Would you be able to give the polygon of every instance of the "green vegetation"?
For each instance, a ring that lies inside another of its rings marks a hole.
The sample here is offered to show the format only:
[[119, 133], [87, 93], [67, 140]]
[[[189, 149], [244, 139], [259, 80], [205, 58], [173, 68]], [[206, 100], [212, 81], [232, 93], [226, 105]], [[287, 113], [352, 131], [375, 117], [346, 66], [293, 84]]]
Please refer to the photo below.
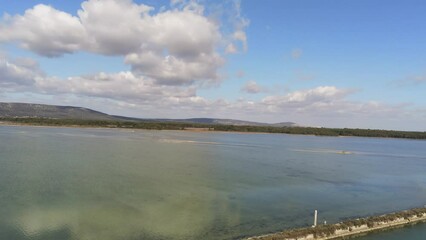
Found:
[[217, 124], [210, 124], [190, 123], [176, 122], [141, 121], [126, 121], [104, 120], [92, 120], [70, 119], [36, 118], [0, 118], [1, 121], [18, 124], [48, 126], [67, 126], [90, 127], [124, 128], [137, 129], [173, 130], [183, 130], [187, 128], [205, 128], [214, 131], [247, 132], [270, 133], [300, 134], [305, 135], [328, 136], [347, 136], [370, 137], [396, 138], [419, 139], [426, 139], [426, 132], [416, 132], [400, 131], [382, 130], [360, 129], [352, 129], [346, 128], [342, 129], [334, 128], [295, 127], [252, 126], [223, 125]]
[[398, 219], [402, 219], [409, 220], [414, 217], [423, 217], [426, 213], [426, 208], [414, 208], [414, 209], [393, 213], [388, 214], [384, 215], [345, 221], [340, 223], [327, 225], [319, 225], [316, 227], [311, 227], [295, 229], [291, 229], [280, 233], [274, 234], [258, 237], [253, 239], [269, 240], [296, 239], [311, 235], [315, 238], [322, 237], [327, 237], [335, 234], [337, 230], [343, 230], [352, 231], [353, 228], [367, 225], [368, 228], [373, 228], [379, 224], [392, 222]]

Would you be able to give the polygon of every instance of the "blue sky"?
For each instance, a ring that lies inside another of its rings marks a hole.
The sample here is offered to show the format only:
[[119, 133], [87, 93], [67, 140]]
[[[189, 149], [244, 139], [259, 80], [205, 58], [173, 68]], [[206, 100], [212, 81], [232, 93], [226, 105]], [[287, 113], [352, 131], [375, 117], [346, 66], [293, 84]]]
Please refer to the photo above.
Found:
[[8, 1], [0, 6], [3, 17], [0, 23], [0, 101], [14, 101], [83, 106], [110, 113], [139, 117], [217, 117], [269, 122], [293, 121], [302, 125], [333, 127], [348, 127], [415, 130], [426, 131], [426, 31], [424, 30], [426, 2], [418, 0], [401, 1], [369, 0], [346, 1], [330, 0], [198, 1], [193, 0], [149, 1], [114, 0], [52, 1]]

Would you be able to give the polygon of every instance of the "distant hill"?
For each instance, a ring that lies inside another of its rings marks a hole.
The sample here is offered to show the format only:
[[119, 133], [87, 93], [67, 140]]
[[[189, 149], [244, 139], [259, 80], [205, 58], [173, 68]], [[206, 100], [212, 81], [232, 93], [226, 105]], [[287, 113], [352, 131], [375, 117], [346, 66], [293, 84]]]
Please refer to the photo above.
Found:
[[169, 122], [169, 121], [174, 122], [190, 123], [209, 124], [227, 125], [244, 126], [268, 126], [281, 127], [285, 127], [296, 126], [296, 123], [290, 122], [285, 122], [272, 124], [266, 123], [247, 121], [231, 119], [208, 118], [207, 118], [191, 118], [187, 119], [151, 119], [152, 121]]
[[32, 117], [41, 118], [64, 119], [73, 119], [96, 120], [118, 120], [118, 118], [104, 113], [92, 110], [87, 108], [68, 106], [60, 106], [39, 104], [17, 103], [0, 103], [0, 117], [28, 118]]
[[206, 118], [173, 119], [159, 119], [137, 118], [126, 117], [122, 116], [110, 115], [101, 112], [86, 108], [70, 106], [61, 106], [40, 104], [18, 103], [0, 103], [0, 117], [25, 118], [40, 118], [63, 119], [99, 120], [130, 121], [159, 122], [174, 122], [187, 123], [210, 124], [226, 125], [245, 126], [263, 126], [286, 127], [296, 126], [296, 124], [292, 122], [285, 122], [272, 124], [256, 122], [228, 119]]

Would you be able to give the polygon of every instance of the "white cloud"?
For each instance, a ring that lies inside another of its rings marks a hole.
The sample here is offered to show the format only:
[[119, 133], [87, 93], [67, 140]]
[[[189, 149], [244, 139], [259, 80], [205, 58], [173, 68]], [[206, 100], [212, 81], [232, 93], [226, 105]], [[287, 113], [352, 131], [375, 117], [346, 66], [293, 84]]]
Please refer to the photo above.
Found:
[[0, 86], [2, 91], [12, 92], [41, 94], [48, 96], [79, 96], [81, 100], [86, 99], [94, 98], [115, 100], [123, 103], [143, 105], [143, 104], [154, 105], [158, 104], [166, 106], [177, 103], [199, 103], [203, 99], [196, 95], [196, 87], [192, 86], [176, 86], [160, 85], [152, 78], [136, 75], [132, 72], [126, 71], [115, 73], [99, 73], [90, 75], [69, 77], [64, 79], [52, 76], [46, 76], [39, 68], [37, 63], [30, 59], [9, 59], [5, 56], [0, 55]]
[[241, 89], [241, 91], [252, 94], [256, 94], [261, 92], [266, 90], [265, 89], [265, 88], [261, 86], [257, 83], [255, 81], [251, 80], [251, 81], [246, 82], [244, 86]]
[[170, 0], [171, 7], [172, 6], [174, 6], [178, 4], [182, 4], [185, 0]]
[[236, 30], [233, 35], [234, 40], [240, 41], [242, 45], [243, 51], [247, 51], [248, 49], [247, 35], [246, 34], [245, 29], [249, 26], [250, 22], [247, 18], [243, 17], [241, 13], [241, 2], [240, 0], [236, 0], [235, 2], [234, 0], [234, 7], [236, 11], [236, 15], [234, 24]]
[[42, 74], [41, 70], [38, 68], [38, 64], [34, 61], [30, 59], [25, 58], [15, 59], [8, 59], [5, 55], [0, 55], [0, 85], [3, 89], [1, 90], [5, 90], [8, 88], [18, 88], [20, 89], [26, 86], [34, 84], [34, 78]]
[[211, 82], [219, 81], [218, 69], [223, 65], [224, 61], [218, 50], [223, 37], [220, 31], [220, 26], [205, 15], [203, 6], [194, 1], [181, 1], [179, 7], [153, 14], [152, 8], [146, 5], [134, 3], [130, 0], [89, 0], [82, 3], [81, 8], [76, 16], [57, 10], [50, 6], [40, 4], [20, 15], [10, 17], [0, 25], [0, 42], [19, 42], [22, 47], [44, 56], [55, 57], [78, 51], [85, 51], [108, 55], [116, 55], [125, 57], [125, 62], [131, 65], [133, 71], [138, 74], [155, 79], [159, 84], [174, 85], [187, 85], [197, 82]]
[[220, 81], [217, 71], [219, 67], [223, 65], [224, 59], [215, 51], [215, 47], [218, 43], [221, 37], [220, 33], [217, 26], [204, 17], [191, 11], [186, 10], [182, 12], [172, 12], [170, 11], [158, 14], [152, 22], [153, 32], [151, 35], [152, 40], [146, 43], [140, 48], [138, 52], [131, 53], [126, 56], [126, 63], [131, 64], [133, 71], [156, 79], [160, 84], [175, 85], [190, 84], [197, 81]]
[[40, 4], [26, 11], [24, 15], [18, 15], [6, 18], [4, 22], [0, 24], [0, 42], [18, 41], [23, 48], [36, 52], [36, 53], [50, 57], [56, 57], [66, 53], [71, 53], [80, 50], [83, 46], [87, 44], [87, 37], [86, 32], [79, 19], [69, 14], [55, 9], [46, 5]]
[[282, 106], [287, 106], [291, 105], [298, 106], [305, 106], [316, 103], [323, 102], [321, 103], [333, 102], [342, 99], [351, 93], [354, 90], [344, 89], [339, 89], [334, 86], [320, 86], [312, 89], [297, 91], [280, 96], [271, 96], [265, 97], [262, 101], [262, 103], [267, 105]]
[[177, 7], [178, 9], [185, 10], [189, 10], [195, 12], [196, 12], [199, 14], [203, 14], [204, 10], [204, 6], [197, 2], [199, 1], [196, 0], [171, 0], [169, 4], [173, 7]]
[[138, 50], [145, 40], [154, 29], [150, 25], [149, 21], [150, 17], [149, 12], [153, 9], [148, 6], [142, 4], [138, 5], [129, 0], [89, 0], [81, 4], [82, 9], [78, 11], [78, 16], [82, 27], [87, 34], [89, 45], [82, 50], [97, 52], [102, 54], [115, 55], [124, 55]]
[[238, 41], [241, 42], [243, 50], [243, 51], [247, 51], [248, 47], [247, 41], [247, 37], [245, 32], [241, 30], [236, 30], [238, 31], [235, 31], [233, 35], [233, 39]]
[[225, 6], [226, 10], [224, 10], [220, 13], [217, 14], [221, 16], [217, 22], [224, 21], [228, 22], [228, 24], [234, 26], [230, 29], [227, 29], [227, 33], [229, 30], [229, 33], [224, 41], [225, 53], [230, 54], [234, 54], [248, 51], [248, 39], [246, 29], [249, 26], [250, 22], [248, 19], [241, 14], [241, 0], [234, 0], [232, 1], [226, 1], [232, 4]]
[[229, 43], [226, 48], [225, 51], [227, 54], [234, 54], [238, 52], [237, 48], [236, 47], [233, 43]]
[[142, 104], [146, 102], [152, 103], [157, 101], [162, 102], [172, 102], [178, 99], [196, 97], [196, 90], [194, 87], [188, 88], [184, 87], [166, 86], [157, 85], [152, 79], [136, 76], [131, 72], [120, 72], [115, 74], [99, 73], [94, 75], [70, 77], [66, 79], [62, 79], [54, 77], [40, 78], [36, 78], [35, 88], [39, 91], [48, 94], [63, 94], [76, 95], [86, 97], [93, 97], [118, 100], [130, 103]]

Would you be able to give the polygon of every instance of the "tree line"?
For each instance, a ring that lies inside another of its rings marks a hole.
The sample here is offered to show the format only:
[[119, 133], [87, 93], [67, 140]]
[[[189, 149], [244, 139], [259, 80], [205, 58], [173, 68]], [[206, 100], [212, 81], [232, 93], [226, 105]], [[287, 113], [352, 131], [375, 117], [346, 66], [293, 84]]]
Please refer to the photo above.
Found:
[[184, 130], [188, 128], [199, 128], [208, 129], [212, 131], [243, 132], [272, 133], [294, 134], [322, 136], [346, 136], [369, 137], [395, 138], [418, 139], [426, 139], [426, 132], [406, 131], [367, 129], [335, 128], [298, 127], [284, 127], [262, 126], [244, 126], [232, 125], [210, 124], [197, 123], [177, 122], [169, 121], [165, 122], [149, 121], [125, 121], [103, 120], [60, 119], [48, 118], [15, 118], [5, 117], [0, 119], [0, 121], [18, 124], [31, 125], [54, 126], [67, 126], [90, 127], [122, 128], [137, 129], [168, 130]]

